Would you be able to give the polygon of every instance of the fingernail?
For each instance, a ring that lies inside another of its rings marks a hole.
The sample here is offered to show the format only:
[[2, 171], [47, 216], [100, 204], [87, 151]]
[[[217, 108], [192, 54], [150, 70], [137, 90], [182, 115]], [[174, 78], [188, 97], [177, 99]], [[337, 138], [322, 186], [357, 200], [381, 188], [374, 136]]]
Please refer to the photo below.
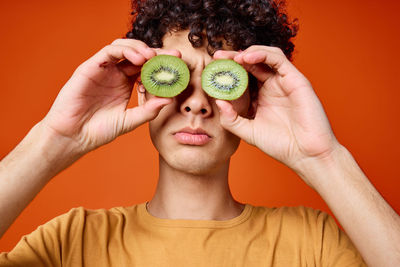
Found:
[[163, 105], [165, 106], [171, 103], [172, 103], [172, 99], [170, 98], [163, 98], [165, 99]]
[[239, 60], [242, 55], [241, 52], [240, 53], [234, 56], [234, 60], [236, 61]]

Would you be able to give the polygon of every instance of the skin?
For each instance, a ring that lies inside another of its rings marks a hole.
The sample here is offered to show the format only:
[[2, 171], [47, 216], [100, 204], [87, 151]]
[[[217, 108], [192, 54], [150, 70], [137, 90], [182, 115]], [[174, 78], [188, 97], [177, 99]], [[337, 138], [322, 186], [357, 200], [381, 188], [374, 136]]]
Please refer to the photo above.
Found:
[[[153, 143], [159, 153], [160, 168], [159, 181], [155, 195], [148, 205], [148, 211], [156, 217], [172, 219], [208, 219], [220, 220], [232, 218], [238, 216], [245, 206], [234, 200], [229, 189], [228, 181], [229, 159], [237, 149], [241, 139], [220, 125], [219, 111], [214, 98], [208, 96], [201, 86], [201, 74], [205, 66], [214, 59], [206, 51], [206, 44], [201, 48], [193, 48], [188, 39], [188, 31], [167, 33], [163, 40], [163, 49], [177, 49], [181, 57], [191, 69], [191, 77], [189, 85], [183, 93], [174, 98], [172, 103], [166, 106], [155, 119], [149, 123], [150, 135]], [[188, 126], [193, 129], [201, 128], [213, 137], [210, 142], [202, 146], [182, 145], [175, 140], [173, 133]], [[236, 111], [243, 116], [247, 116], [251, 108], [248, 89], [240, 98], [230, 102]], [[138, 96], [140, 106], [155, 97], [141, 89]], [[187, 107], [191, 111], [186, 111]]]
[[[236, 149], [241, 138], [292, 169], [325, 200], [369, 266], [400, 266], [400, 218], [375, 189], [361, 170], [349, 151], [335, 138], [322, 106], [309, 82], [284, 55], [280, 49], [263, 46], [252, 46], [241, 52], [227, 50], [217, 51], [212, 59], [203, 48], [195, 49], [182, 39], [185, 32], [165, 36], [163, 49], [151, 49], [142, 42], [135, 40], [118, 39], [101, 50], [79, 67], [62, 89], [45, 118], [36, 124], [16, 148], [0, 162], [0, 236], [4, 233], [18, 215], [51, 178], [88, 152], [110, 142], [120, 135], [133, 130], [143, 123], [150, 121], [150, 133], [154, 144], [160, 155], [160, 172], [157, 190], [148, 207], [150, 214], [161, 218], [208, 219], [225, 220], [239, 215], [244, 206], [232, 199], [227, 182], [229, 159]], [[173, 99], [163, 99], [146, 94], [139, 86], [139, 103], [137, 107], [127, 109], [134, 81], [145, 61], [154, 56], [162, 53], [180, 56], [191, 66], [193, 77], [187, 92]], [[252, 103], [246, 94], [237, 102], [220, 101], [208, 97], [201, 89], [198, 78], [202, 68], [214, 58], [230, 58], [241, 64], [260, 81], [259, 98]], [[205, 128], [213, 138], [204, 146], [195, 147], [179, 144], [170, 136], [173, 132], [187, 126]], [[255, 113], [254, 120], [247, 115]]]

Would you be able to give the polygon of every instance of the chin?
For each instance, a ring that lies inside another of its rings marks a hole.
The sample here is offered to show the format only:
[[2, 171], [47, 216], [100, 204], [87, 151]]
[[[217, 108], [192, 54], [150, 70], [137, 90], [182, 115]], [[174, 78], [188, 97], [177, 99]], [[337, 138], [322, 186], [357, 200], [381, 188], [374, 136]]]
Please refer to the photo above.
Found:
[[216, 153], [207, 153], [204, 151], [196, 151], [196, 149], [186, 149], [183, 151], [176, 151], [171, 154], [166, 156], [160, 155], [160, 160], [162, 160], [171, 167], [179, 171], [194, 175], [205, 175], [213, 173], [226, 166], [229, 164], [229, 157], [225, 158], [218, 158], [215, 156], [211, 156]]

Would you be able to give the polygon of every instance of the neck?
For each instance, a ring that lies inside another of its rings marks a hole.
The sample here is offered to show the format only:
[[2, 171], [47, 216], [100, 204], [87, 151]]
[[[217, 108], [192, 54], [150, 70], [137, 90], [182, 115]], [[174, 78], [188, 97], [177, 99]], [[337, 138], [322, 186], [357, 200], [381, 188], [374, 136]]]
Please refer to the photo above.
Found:
[[211, 172], [204, 174], [193, 174], [176, 169], [167, 164], [161, 156], [160, 161], [159, 179], [155, 194], [147, 206], [149, 213], [156, 217], [166, 219], [210, 220], [227, 220], [239, 216], [243, 209], [244, 205], [234, 200], [230, 191], [228, 181], [229, 161], [225, 163]]

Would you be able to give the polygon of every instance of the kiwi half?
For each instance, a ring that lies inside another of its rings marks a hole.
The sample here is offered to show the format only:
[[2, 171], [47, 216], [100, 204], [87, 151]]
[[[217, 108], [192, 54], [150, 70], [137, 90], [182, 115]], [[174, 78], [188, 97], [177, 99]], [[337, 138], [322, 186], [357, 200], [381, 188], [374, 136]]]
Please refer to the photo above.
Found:
[[185, 62], [181, 59], [177, 57], [169, 55], [159, 55], [154, 57], [149, 60], [142, 66], [141, 73], [141, 81], [148, 92], [154, 95], [162, 97], [173, 97], [181, 93], [187, 86], [189, 82], [190, 77], [190, 73], [188, 68]]
[[233, 100], [239, 98], [245, 91], [248, 85], [248, 76], [247, 72], [241, 65], [234, 61], [229, 59], [218, 59], [208, 64], [203, 70], [201, 80], [203, 89], [206, 93], [212, 97], [225, 100]]

